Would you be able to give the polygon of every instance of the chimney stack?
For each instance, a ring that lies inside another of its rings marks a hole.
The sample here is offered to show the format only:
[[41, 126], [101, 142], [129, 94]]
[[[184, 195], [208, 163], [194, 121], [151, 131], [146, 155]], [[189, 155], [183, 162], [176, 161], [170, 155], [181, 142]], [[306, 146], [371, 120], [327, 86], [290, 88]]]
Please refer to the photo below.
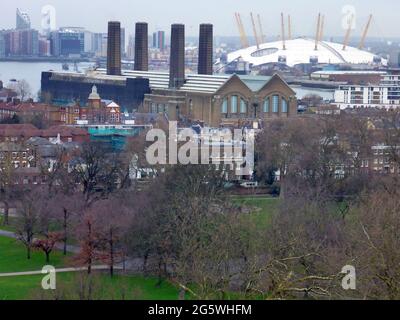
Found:
[[173, 24], [171, 27], [171, 46], [170, 67], [170, 71], [169, 88], [180, 88], [184, 84], [185, 80], [185, 26], [182, 24]]
[[199, 44], [199, 48], [198, 74], [209, 75], [213, 74], [213, 24], [200, 24]]
[[135, 28], [135, 59], [134, 70], [139, 71], [148, 71], [148, 23], [138, 22]]
[[112, 21], [108, 23], [108, 29], [107, 52], [107, 75], [121, 75], [121, 27], [120, 22]]

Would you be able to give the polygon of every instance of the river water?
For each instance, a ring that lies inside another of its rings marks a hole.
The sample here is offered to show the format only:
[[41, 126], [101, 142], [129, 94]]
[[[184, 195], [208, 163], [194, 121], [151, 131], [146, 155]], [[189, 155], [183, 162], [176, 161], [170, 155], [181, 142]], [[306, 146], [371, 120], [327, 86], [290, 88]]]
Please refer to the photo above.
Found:
[[[12, 79], [20, 80], [25, 79], [30, 84], [32, 95], [36, 99], [41, 86], [41, 72], [53, 70], [54, 71], [62, 71], [62, 63], [46, 62], [0, 62], [0, 79], [6, 87]], [[329, 90], [324, 90], [294, 86], [293, 88], [297, 94], [297, 98], [299, 99], [310, 93], [321, 95], [325, 100], [329, 100], [333, 99], [333, 91]], [[78, 70], [82, 72], [93, 64], [87, 63], [78, 63]], [[69, 63], [70, 70], [74, 70], [74, 65]]]
[[[32, 97], [36, 98], [41, 86], [41, 73], [44, 71], [62, 71], [62, 63], [50, 62], [0, 62], [0, 80], [3, 81], [4, 86], [8, 85], [12, 79], [19, 80], [25, 79], [29, 84], [31, 88]], [[92, 64], [88, 63], [78, 63], [78, 70], [83, 72], [86, 69]], [[70, 70], [74, 70], [74, 65], [69, 63]]]

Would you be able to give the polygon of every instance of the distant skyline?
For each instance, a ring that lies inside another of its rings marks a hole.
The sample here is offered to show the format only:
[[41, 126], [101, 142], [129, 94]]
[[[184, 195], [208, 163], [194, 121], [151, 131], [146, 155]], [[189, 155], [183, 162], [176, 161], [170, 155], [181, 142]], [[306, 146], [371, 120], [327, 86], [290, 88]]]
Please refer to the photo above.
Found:
[[241, 12], [248, 36], [252, 35], [250, 12], [261, 15], [264, 32], [269, 40], [276, 37], [280, 32], [280, 13], [290, 14], [292, 18], [292, 33], [296, 36], [313, 36], [316, 31], [316, 20], [319, 12], [325, 15], [325, 36], [344, 36], [345, 32], [342, 26], [343, 17], [342, 8], [347, 5], [355, 6], [356, 14], [356, 28], [352, 33], [353, 37], [360, 37], [370, 13], [375, 16], [368, 36], [381, 38], [388, 37], [400, 37], [400, 23], [398, 17], [400, 10], [400, 1], [396, 0], [325, 0], [318, 3], [314, 0], [288, 0], [274, 3], [264, 0], [249, 0], [245, 1], [223, 0], [198, 0], [194, 1], [172, 0], [167, 1], [109, 0], [83, 1], [79, 0], [15, 0], [2, 2], [0, 17], [0, 29], [15, 28], [15, 13], [17, 8], [27, 12], [31, 19], [32, 27], [40, 30], [41, 24], [41, 8], [46, 5], [51, 5], [55, 7], [57, 15], [57, 27], [70, 26], [83, 27], [90, 31], [97, 32], [106, 32], [108, 20], [120, 20], [128, 35], [133, 33], [133, 26], [135, 22], [144, 21], [149, 23], [149, 31], [164, 30], [169, 33], [171, 23], [185, 23], [187, 36], [197, 36], [199, 23], [213, 23], [215, 28], [215, 35], [222, 36], [238, 36], [238, 32], [234, 17], [234, 12]]

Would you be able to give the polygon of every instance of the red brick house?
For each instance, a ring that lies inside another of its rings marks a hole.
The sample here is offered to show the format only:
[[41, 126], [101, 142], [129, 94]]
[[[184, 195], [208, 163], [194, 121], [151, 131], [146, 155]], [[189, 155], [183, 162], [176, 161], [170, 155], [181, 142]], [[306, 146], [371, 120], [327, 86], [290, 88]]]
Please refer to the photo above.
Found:
[[0, 127], [0, 142], [9, 142], [22, 143], [29, 139], [33, 137], [40, 137], [45, 138], [53, 142], [73, 142], [81, 143], [90, 141], [90, 136], [88, 132], [83, 129], [60, 125], [61, 126], [53, 126], [48, 129], [40, 130], [34, 126], [30, 124], [2, 124]]
[[23, 119], [30, 118], [37, 116], [42, 116], [46, 122], [53, 124], [62, 124], [61, 115], [61, 111], [59, 107], [54, 106], [46, 104], [37, 103], [29, 102], [20, 102], [15, 100], [11, 102], [0, 102], [0, 120], [2, 120], [13, 117], [15, 115]]
[[88, 98], [88, 102], [87, 106], [82, 106], [78, 103], [73, 105], [61, 108], [61, 121], [69, 125], [75, 124], [79, 121], [86, 121], [90, 124], [117, 124], [121, 123], [121, 110], [120, 106], [113, 101], [109, 100], [102, 100], [99, 94], [98, 94], [96, 86], [93, 86], [92, 91]]

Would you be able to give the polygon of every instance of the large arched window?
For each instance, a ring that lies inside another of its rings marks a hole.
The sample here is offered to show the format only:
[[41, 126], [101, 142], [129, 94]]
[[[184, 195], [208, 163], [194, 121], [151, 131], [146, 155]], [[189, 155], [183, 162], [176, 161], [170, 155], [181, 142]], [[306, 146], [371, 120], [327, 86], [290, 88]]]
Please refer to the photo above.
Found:
[[242, 98], [241, 97], [240, 104], [240, 113], [243, 114], [247, 114], [247, 102]]
[[268, 97], [266, 98], [265, 98], [263, 106], [263, 112], [265, 113], [269, 113], [270, 109], [270, 98]]
[[274, 113], [278, 113], [279, 111], [279, 96], [277, 95], [273, 95], [272, 100], [272, 112]]
[[227, 114], [228, 112], [228, 100], [229, 99], [225, 98], [222, 103], [221, 108], [221, 113], [223, 114]]
[[151, 103], [151, 113], [156, 114], [157, 112], [157, 104], [155, 103]]
[[232, 114], [236, 114], [238, 111], [238, 96], [235, 95], [231, 97], [231, 112]]
[[282, 108], [281, 106], [282, 110], [281, 109], [282, 113], [287, 113], [288, 111], [288, 104], [286, 99], [282, 98]]

